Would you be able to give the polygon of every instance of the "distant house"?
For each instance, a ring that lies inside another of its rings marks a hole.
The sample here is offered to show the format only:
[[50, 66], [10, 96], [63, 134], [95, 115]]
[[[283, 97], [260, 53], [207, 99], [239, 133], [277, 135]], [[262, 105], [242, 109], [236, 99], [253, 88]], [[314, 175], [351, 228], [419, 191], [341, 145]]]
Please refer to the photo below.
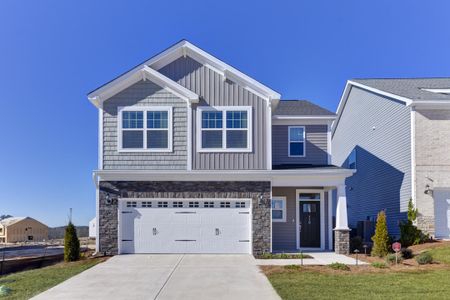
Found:
[[406, 78], [404, 79], [357, 79], [348, 81], [338, 108], [336, 120], [332, 127], [333, 164], [355, 170], [354, 175], [346, 179], [349, 225], [355, 228], [360, 221], [375, 220], [377, 213], [381, 210], [385, 210], [388, 220], [389, 234], [400, 235], [399, 221], [407, 219], [408, 202], [411, 197], [419, 212], [417, 226], [435, 238], [450, 239], [450, 78]]
[[89, 237], [91, 238], [95, 238], [96, 236], [96, 218], [93, 218], [89, 223]]
[[0, 242], [6, 243], [10, 243], [30, 241], [42, 241], [48, 239], [48, 227], [44, 224], [32, 218], [28, 217], [11, 217], [0, 221]]

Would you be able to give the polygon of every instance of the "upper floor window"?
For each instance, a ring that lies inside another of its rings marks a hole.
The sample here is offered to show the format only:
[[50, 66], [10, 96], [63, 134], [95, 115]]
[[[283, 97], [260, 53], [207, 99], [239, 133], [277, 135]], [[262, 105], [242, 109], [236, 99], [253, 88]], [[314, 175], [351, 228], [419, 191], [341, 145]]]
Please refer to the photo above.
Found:
[[288, 136], [289, 143], [288, 148], [288, 156], [291, 157], [304, 157], [305, 155], [305, 127], [303, 126], [289, 126], [288, 131], [289, 129]]
[[172, 151], [172, 107], [155, 106], [153, 107], [125, 107], [119, 108], [118, 117], [118, 151], [127, 152], [139, 151], [162, 152], [168, 152]]
[[202, 107], [198, 108], [197, 127], [197, 148], [199, 152], [251, 152], [252, 145], [251, 144], [252, 138], [251, 119], [252, 108], [245, 106], [238, 106], [236, 107]]
[[357, 148], [353, 149], [348, 158], [348, 168], [351, 169], [355, 169], [356, 171], [357, 163], [357, 156], [356, 149]]

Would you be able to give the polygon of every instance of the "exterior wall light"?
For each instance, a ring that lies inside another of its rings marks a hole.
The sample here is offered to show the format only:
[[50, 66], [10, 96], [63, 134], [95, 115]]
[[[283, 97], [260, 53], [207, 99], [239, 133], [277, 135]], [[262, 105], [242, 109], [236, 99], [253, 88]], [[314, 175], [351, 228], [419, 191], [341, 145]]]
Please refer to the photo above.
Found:
[[425, 189], [424, 193], [431, 196], [433, 195], [433, 190], [431, 189], [429, 184], [428, 183], [425, 187]]

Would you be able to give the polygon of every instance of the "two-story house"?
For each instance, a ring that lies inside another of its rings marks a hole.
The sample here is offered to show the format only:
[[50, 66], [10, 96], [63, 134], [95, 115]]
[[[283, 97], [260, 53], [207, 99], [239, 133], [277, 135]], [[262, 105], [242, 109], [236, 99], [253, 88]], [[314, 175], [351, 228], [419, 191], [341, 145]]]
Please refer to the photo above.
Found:
[[[348, 252], [348, 234], [345, 187], [345, 180], [353, 171], [331, 165], [331, 124], [336, 114], [307, 101], [280, 101], [280, 94], [187, 41], [183, 40], [90, 93], [87, 98], [99, 109], [99, 164], [94, 176], [97, 192], [97, 250], [102, 253], [258, 253], [274, 251], [296, 251], [300, 249], [332, 250], [334, 234], [337, 253]], [[337, 192], [337, 200], [333, 203], [332, 190]]]
[[349, 220], [351, 226], [356, 227], [358, 222], [370, 219], [375, 220], [377, 214], [381, 209], [386, 211], [389, 233], [396, 236], [400, 235], [399, 222], [407, 219], [408, 202], [411, 198], [419, 212], [417, 226], [435, 238], [450, 238], [450, 78], [406, 78], [404, 79], [357, 79], [348, 81], [343, 93], [337, 112], [337, 118], [332, 130], [333, 163], [339, 166], [355, 169], [355, 174], [346, 180]]

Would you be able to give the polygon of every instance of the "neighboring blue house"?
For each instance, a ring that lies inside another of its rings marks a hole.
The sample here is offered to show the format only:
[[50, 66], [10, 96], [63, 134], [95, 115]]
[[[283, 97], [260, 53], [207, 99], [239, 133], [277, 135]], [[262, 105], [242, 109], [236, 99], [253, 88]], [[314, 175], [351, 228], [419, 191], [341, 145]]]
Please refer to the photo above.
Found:
[[350, 227], [356, 228], [358, 221], [375, 220], [377, 214], [381, 209], [386, 211], [389, 233], [393, 235], [399, 235], [399, 221], [407, 219], [407, 208], [410, 197], [419, 211], [418, 226], [436, 238], [450, 238], [450, 78], [426, 78], [424, 79], [357, 79], [348, 81], [341, 99], [337, 112], [337, 118], [332, 127], [332, 135], [333, 163], [338, 166], [348, 167], [356, 171], [354, 175], [346, 180], [348, 210]]
[[[111, 254], [132, 253], [258, 253], [274, 251], [321, 250], [333, 250], [333, 235], [335, 235], [335, 252], [348, 254], [349, 240], [344, 180], [354, 171], [331, 165], [331, 124], [336, 114], [307, 101], [280, 101], [281, 95], [187, 41], [181, 41], [90, 93], [87, 97], [99, 110], [99, 166], [94, 172], [97, 195], [97, 251]], [[331, 202], [334, 189], [339, 196], [336, 203]]]

